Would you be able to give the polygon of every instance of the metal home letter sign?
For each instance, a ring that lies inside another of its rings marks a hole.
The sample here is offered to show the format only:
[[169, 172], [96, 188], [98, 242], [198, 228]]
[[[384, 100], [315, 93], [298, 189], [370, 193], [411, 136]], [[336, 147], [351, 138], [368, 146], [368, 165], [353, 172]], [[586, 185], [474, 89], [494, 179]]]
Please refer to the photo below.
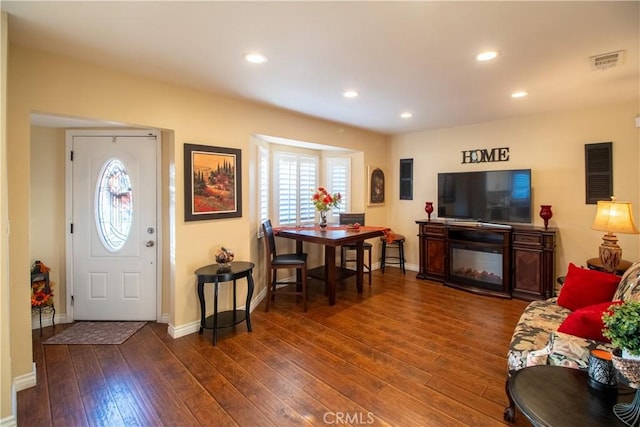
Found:
[[489, 150], [485, 149], [466, 150], [462, 151], [462, 164], [471, 163], [499, 162], [508, 161], [509, 159], [509, 147], [502, 147], [500, 148], [493, 148]]

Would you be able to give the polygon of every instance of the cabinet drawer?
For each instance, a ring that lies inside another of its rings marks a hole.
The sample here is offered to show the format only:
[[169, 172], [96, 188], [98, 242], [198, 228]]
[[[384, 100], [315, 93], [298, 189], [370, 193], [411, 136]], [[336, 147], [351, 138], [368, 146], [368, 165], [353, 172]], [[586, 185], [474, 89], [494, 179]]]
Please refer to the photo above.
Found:
[[440, 236], [444, 237], [445, 233], [445, 228], [441, 226], [433, 225], [428, 225], [426, 224], [421, 226], [424, 228], [422, 230], [423, 234], [428, 234], [434, 236]]
[[538, 234], [534, 234], [514, 233], [513, 236], [513, 240], [514, 244], [529, 245], [542, 245], [542, 235]]

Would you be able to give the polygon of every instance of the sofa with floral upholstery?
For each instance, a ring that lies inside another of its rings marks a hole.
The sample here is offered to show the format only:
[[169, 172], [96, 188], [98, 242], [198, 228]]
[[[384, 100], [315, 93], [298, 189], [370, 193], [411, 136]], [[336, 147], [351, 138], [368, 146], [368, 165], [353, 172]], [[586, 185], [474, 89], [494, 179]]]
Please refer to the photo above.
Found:
[[[629, 300], [640, 300], [640, 261], [636, 261], [621, 278], [613, 274], [581, 268], [570, 263], [565, 280], [558, 296], [545, 300], [532, 301], [524, 310], [514, 330], [507, 355], [507, 382], [513, 372], [526, 367], [547, 364], [587, 370], [589, 354], [592, 349], [601, 349], [612, 351], [613, 347], [607, 339], [602, 336], [602, 314], [609, 306]], [[515, 413], [515, 407], [507, 386], [506, 390], [509, 404], [504, 413], [504, 420], [513, 421]]]

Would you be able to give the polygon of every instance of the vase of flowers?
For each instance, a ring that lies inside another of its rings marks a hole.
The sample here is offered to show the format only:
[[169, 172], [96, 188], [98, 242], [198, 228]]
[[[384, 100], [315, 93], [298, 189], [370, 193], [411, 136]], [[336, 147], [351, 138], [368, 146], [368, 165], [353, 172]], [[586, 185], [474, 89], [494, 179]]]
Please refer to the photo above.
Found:
[[326, 214], [331, 208], [336, 207], [340, 204], [342, 197], [340, 193], [331, 194], [323, 187], [319, 187], [314, 193], [312, 197], [312, 200], [316, 209], [320, 214], [320, 221], [319, 226], [323, 229], [327, 227], [327, 221]]

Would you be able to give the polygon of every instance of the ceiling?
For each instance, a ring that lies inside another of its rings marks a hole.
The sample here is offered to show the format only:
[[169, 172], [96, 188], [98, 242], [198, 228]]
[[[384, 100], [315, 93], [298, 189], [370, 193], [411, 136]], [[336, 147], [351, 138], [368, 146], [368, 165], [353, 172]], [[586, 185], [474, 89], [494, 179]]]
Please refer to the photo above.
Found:
[[[387, 134], [397, 134], [633, 100], [640, 96], [640, 2], [589, 1], [585, 2], [482, 2], [399, 2], [321, 2], [165, 1], [112, 2], [2, 1], [0, 8], [9, 13], [9, 35], [11, 43], [33, 47], [131, 73], [227, 96], [243, 98], [312, 116]], [[589, 57], [624, 50], [624, 58], [617, 66], [603, 70], [592, 70]], [[258, 65], [245, 62], [243, 54], [258, 51], [269, 57], [266, 63]], [[475, 61], [476, 53], [490, 49], [500, 53], [495, 60], [482, 63]], [[525, 98], [513, 99], [510, 95], [518, 89], [529, 92]], [[356, 90], [360, 96], [349, 100], [342, 95], [348, 89]], [[414, 115], [406, 120], [399, 115], [406, 110]]]

